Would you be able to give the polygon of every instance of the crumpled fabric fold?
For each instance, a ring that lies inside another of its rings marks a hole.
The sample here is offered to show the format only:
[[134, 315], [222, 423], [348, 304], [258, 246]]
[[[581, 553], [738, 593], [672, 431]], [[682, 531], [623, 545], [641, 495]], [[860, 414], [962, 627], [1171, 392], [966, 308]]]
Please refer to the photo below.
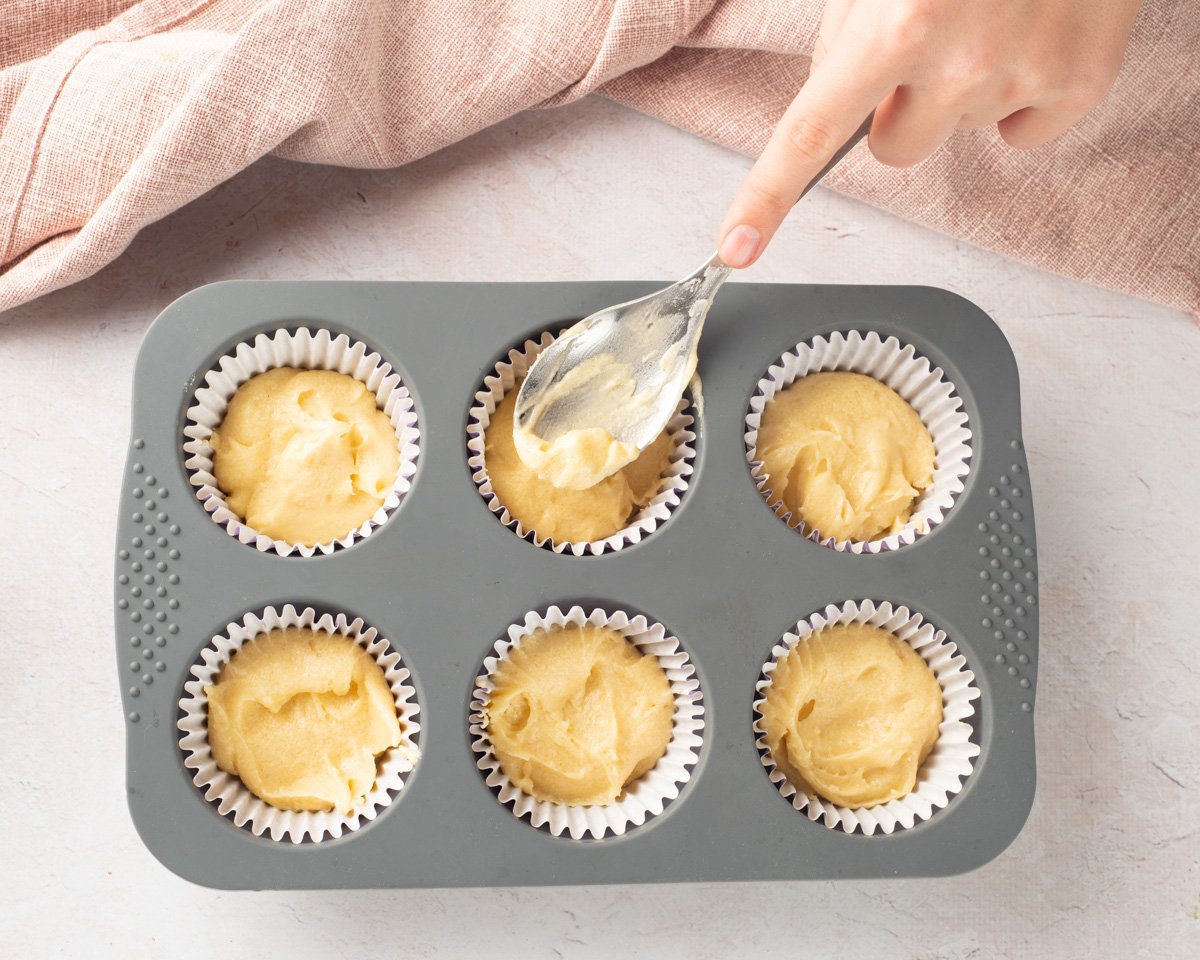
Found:
[[[822, 7], [818, 0], [62, 0], [0, 6], [0, 311], [92, 275], [122, 252], [141, 228], [189, 202], [269, 152], [293, 160], [358, 167], [397, 167], [437, 150], [525, 109], [554, 107], [596, 92], [743, 153], [756, 154], [805, 77]], [[966, 241], [1048, 270], [1200, 313], [1200, 24], [1190, 0], [1147, 0], [1135, 26], [1124, 69], [1107, 101], [1060, 139], [1030, 152], [1012, 151], [991, 131], [961, 132], [925, 163], [905, 171], [883, 167], [861, 146], [824, 182], [834, 189]]]

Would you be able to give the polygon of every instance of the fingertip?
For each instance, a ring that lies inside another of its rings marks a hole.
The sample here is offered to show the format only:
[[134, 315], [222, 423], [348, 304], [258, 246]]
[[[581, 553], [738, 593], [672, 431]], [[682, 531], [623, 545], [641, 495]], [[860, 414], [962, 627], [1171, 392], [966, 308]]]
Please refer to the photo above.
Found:
[[1057, 136], [1070, 125], [1048, 110], [1030, 107], [1021, 109], [998, 121], [997, 126], [998, 133], [1008, 146], [1020, 150], [1030, 150], [1040, 146]]
[[1029, 131], [1023, 129], [1018, 125], [1012, 125], [1006, 126], [1002, 120], [997, 126], [997, 130], [1002, 140], [1011, 148], [1024, 151], [1033, 149], [1045, 142], [1044, 138], [1030, 136]]
[[747, 224], [739, 224], [727, 232], [718, 244], [718, 255], [725, 264], [736, 269], [748, 267], [757, 259], [763, 246], [761, 233], [755, 228]]
[[883, 165], [903, 169], [910, 168], [922, 162], [929, 154], [925, 152], [915, 152], [910, 148], [902, 147], [886, 141], [872, 140], [869, 144], [869, 149], [876, 160]]

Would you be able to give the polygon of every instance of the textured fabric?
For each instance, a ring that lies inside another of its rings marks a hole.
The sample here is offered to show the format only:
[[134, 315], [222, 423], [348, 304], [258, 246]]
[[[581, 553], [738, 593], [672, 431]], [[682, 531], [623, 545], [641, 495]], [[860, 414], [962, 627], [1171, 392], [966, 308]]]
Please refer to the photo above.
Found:
[[[806, 74], [822, 0], [33, 0], [0, 0], [0, 311], [90, 275], [120, 254], [140, 228], [198, 196], [268, 152], [303, 161], [366, 167], [403, 165], [526, 108], [554, 106], [597, 92], [737, 150], [756, 154]], [[1195, 311], [1200, 309], [1200, 21], [1193, 0], [1146, 0], [1121, 77], [1106, 103], [1059, 140], [1027, 154], [1009, 149], [990, 131], [960, 134], [924, 164], [904, 172], [880, 166], [860, 146], [826, 182], [835, 189], [970, 242], [1057, 272]]]

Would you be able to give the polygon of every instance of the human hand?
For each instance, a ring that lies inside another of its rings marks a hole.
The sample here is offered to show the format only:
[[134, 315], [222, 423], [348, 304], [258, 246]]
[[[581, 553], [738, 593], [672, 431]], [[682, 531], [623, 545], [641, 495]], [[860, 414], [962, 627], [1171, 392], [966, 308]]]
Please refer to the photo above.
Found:
[[1140, 0], [827, 0], [808, 78], [734, 198], [718, 234], [718, 254], [731, 267], [747, 267], [759, 257], [792, 206], [830, 158], [874, 109], [868, 145], [878, 161], [895, 166], [911, 166], [931, 154], [956, 129], [979, 129], [996, 124], [1004, 141], [1017, 148], [1032, 148], [1063, 133], [1102, 100], [1116, 78]]

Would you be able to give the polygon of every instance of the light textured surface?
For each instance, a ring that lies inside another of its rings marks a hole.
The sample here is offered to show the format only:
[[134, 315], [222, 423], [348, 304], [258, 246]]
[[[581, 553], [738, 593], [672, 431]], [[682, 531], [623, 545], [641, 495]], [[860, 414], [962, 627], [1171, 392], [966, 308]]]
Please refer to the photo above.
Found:
[[555, 957], [796, 955], [864, 957], [1187, 957], [1200, 955], [1200, 677], [1193, 610], [1200, 583], [1196, 478], [1200, 471], [1200, 333], [1185, 315], [1022, 267], [819, 190], [806, 199], [750, 280], [927, 283], [958, 291], [989, 311], [1012, 340], [1022, 372], [1026, 439], [1037, 511], [1042, 580], [1038, 796], [1026, 830], [1000, 859], [969, 875], [941, 880], [457, 891], [227, 894], [193, 887], [161, 868], [139, 842], [125, 808], [122, 721], [112, 658], [111, 598], [115, 500], [128, 437], [129, 384], [138, 340], [159, 309], [194, 285], [231, 277], [491, 280], [670, 278], [689, 270], [710, 253], [715, 224], [748, 161], [611, 104], [590, 100], [561, 111], [523, 116], [401, 171], [369, 172], [306, 167], [269, 159], [142, 234], [120, 260], [90, 280], [0, 316], [0, 496], [8, 541], [0, 569], [7, 602], [2, 630], [7, 667], [0, 675], [0, 865], [7, 881], [0, 914], [4, 955], [128, 957], [466, 955]]

